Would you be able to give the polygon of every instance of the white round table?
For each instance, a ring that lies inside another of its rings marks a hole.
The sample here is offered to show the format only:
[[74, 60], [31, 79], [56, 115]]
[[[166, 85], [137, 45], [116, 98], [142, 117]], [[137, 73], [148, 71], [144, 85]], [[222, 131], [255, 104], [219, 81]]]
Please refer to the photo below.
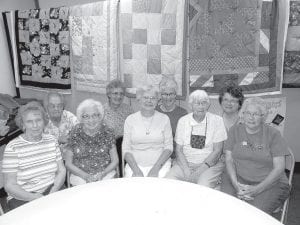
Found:
[[198, 185], [174, 180], [153, 178], [123, 178], [97, 182], [71, 188], [46, 196], [31, 202], [11, 211], [0, 217], [0, 225], [57, 225], [61, 224], [82, 225], [104, 224], [115, 225], [157, 225], [164, 224], [197, 225], [201, 224], [206, 225], [278, 225], [282, 224], [270, 216], [246, 203], [223, 193]]

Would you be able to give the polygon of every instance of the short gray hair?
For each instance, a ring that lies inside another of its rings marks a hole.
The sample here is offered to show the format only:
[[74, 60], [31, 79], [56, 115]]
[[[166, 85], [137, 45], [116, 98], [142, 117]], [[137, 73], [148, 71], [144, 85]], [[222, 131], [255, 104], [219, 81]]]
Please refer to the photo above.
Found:
[[263, 119], [263, 121], [265, 121], [268, 115], [268, 110], [267, 103], [263, 98], [259, 97], [250, 97], [252, 98], [247, 98], [244, 102], [240, 111], [240, 115], [243, 120], [244, 118], [243, 113], [244, 115], [244, 113], [250, 105], [254, 106], [258, 109], [259, 109], [262, 115]]
[[45, 109], [47, 109], [49, 103], [49, 99], [54, 96], [59, 97], [61, 99], [61, 103], [62, 101], [64, 108], [65, 106], [65, 100], [64, 96], [61, 93], [57, 92], [52, 91], [48, 92], [43, 101], [43, 106], [44, 104]]
[[18, 110], [17, 114], [15, 118], [15, 122], [18, 127], [22, 130], [24, 131], [24, 128], [23, 117], [27, 112], [34, 111], [39, 111], [41, 114], [44, 121], [44, 125], [46, 126], [49, 120], [46, 112], [42, 105], [38, 102], [36, 101], [32, 101], [24, 105], [20, 106]]
[[159, 97], [159, 93], [158, 88], [152, 85], [147, 85], [145, 86], [144, 86], [137, 88], [136, 94], [136, 98], [139, 100], [143, 97], [144, 93], [149, 92], [154, 92], [157, 98]]
[[111, 81], [107, 84], [106, 89], [106, 93], [107, 95], [110, 94], [113, 89], [119, 88], [123, 89], [122, 90], [124, 94], [126, 90], [126, 88], [123, 82], [117, 79], [115, 79]]
[[171, 78], [165, 77], [163, 77], [159, 84], [159, 91], [161, 92], [167, 88], [173, 89], [176, 94], [177, 92], [178, 86], [176, 81], [174, 81], [176, 80]]
[[209, 97], [206, 91], [202, 90], [196, 90], [192, 92], [189, 96], [189, 104], [191, 105], [195, 102], [204, 101], [208, 103], [209, 105], [210, 101]]
[[101, 115], [101, 119], [103, 119], [104, 115], [104, 109], [102, 103], [93, 99], [85, 99], [87, 100], [83, 100], [78, 106], [76, 110], [76, 114], [77, 118], [81, 123], [83, 111], [86, 108], [92, 107], [96, 107], [99, 112]]

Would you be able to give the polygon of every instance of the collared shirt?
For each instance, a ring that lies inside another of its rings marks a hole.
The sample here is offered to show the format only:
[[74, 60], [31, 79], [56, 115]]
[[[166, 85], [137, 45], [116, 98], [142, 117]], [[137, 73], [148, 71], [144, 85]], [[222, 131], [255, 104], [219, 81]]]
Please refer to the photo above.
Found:
[[[183, 153], [187, 159], [188, 163], [192, 163], [197, 164], [203, 162], [213, 150], [213, 144], [216, 143], [221, 142], [227, 139], [227, 134], [222, 117], [211, 113], [207, 112], [205, 118], [199, 123], [193, 119], [193, 113], [190, 113], [180, 119], [179, 119], [176, 131], [175, 140], [176, 143], [183, 146]], [[190, 144], [192, 131], [193, 131], [193, 134], [199, 135], [206, 136], [205, 145], [203, 149], [192, 148]]]
[[44, 130], [44, 133], [53, 135], [58, 141], [59, 139], [59, 137], [66, 136], [68, 136], [73, 127], [78, 123], [77, 117], [72, 113], [66, 110], [63, 110], [63, 111], [59, 127], [55, 126], [51, 120], [50, 119]]

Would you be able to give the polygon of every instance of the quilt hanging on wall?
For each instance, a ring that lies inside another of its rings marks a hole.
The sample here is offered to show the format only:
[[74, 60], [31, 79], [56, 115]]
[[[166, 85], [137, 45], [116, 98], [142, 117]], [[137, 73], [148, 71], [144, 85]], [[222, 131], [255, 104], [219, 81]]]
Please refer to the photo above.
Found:
[[15, 11], [15, 31], [19, 74], [20, 80], [20, 85], [43, 88], [58, 89], [71, 89], [70, 70], [69, 27], [68, 24], [69, 9], [66, 7], [61, 7], [59, 8], [39, 9], [21, 10]]
[[300, 34], [300, 0], [292, 0], [290, 3], [290, 9], [289, 24], [285, 49], [284, 69], [283, 72], [283, 87], [300, 87], [300, 40], [299, 42]]
[[70, 27], [71, 49], [71, 69], [72, 79], [74, 79], [74, 87], [76, 90], [100, 93], [105, 93], [105, 87], [110, 81], [118, 77], [118, 59], [117, 36], [117, 12], [118, 0], [111, 0], [75, 6], [70, 8]]
[[178, 84], [178, 96], [185, 96], [185, 86], [184, 49], [183, 43], [184, 33], [184, 22], [185, 0], [123, 0], [120, 5], [121, 44], [122, 51], [121, 58], [121, 69], [122, 75], [129, 92], [134, 94], [137, 87], [148, 84], [158, 85], [163, 77], [169, 77], [175, 79]]
[[218, 94], [221, 88], [225, 85], [233, 83], [239, 85], [243, 90], [245, 94], [261, 94], [280, 93], [282, 82], [282, 71], [284, 51], [284, 41], [288, 23], [288, 1], [276, 0], [210, 0], [206, 1], [198, 0], [191, 0], [189, 4], [189, 58], [188, 62], [189, 68], [189, 83], [190, 91], [198, 89], [203, 89], [212, 94]]

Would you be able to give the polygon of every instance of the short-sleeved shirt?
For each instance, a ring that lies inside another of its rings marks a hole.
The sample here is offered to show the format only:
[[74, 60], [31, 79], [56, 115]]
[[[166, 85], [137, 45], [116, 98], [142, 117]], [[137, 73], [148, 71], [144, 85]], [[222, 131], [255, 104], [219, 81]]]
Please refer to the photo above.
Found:
[[66, 110], [63, 110], [59, 127], [55, 126], [51, 120], [50, 119], [44, 130], [45, 135], [46, 134], [50, 134], [52, 135], [59, 140], [59, 137], [64, 136], [68, 136], [69, 133], [76, 124], [78, 124], [78, 121], [76, 116], [72, 113]]
[[163, 111], [160, 106], [157, 106], [156, 109], [157, 111], [165, 114], [169, 117], [172, 129], [173, 138], [175, 136], [177, 124], [179, 119], [188, 113], [186, 109], [183, 108], [176, 105], [175, 109], [173, 111], [167, 112]]
[[[197, 164], [203, 162], [213, 150], [213, 144], [221, 142], [227, 140], [227, 134], [222, 117], [211, 113], [207, 111], [205, 118], [199, 123], [193, 119], [193, 113], [190, 113], [180, 119], [179, 120], [177, 126], [175, 138], [175, 142], [179, 145], [183, 145], [183, 153], [185, 156], [188, 163], [192, 163]], [[205, 144], [204, 148], [200, 149], [195, 148], [191, 147], [191, 136], [193, 130], [193, 134], [199, 135], [206, 136]]]
[[62, 159], [60, 150], [57, 142], [55, 138], [51, 135], [43, 134], [41, 140], [37, 142], [30, 142], [25, 140], [21, 135], [16, 138], [7, 144], [4, 152], [2, 168], [3, 173], [17, 173], [17, 184], [23, 189], [28, 192], [36, 192], [41, 193], [51, 185], [54, 181], [58, 167], [58, 161]]
[[111, 159], [110, 152], [111, 149], [115, 143], [115, 137], [113, 131], [105, 125], [103, 124], [98, 132], [94, 136], [90, 136], [85, 133], [83, 129], [83, 124], [77, 124], [70, 133], [69, 139], [68, 140], [67, 147], [70, 148], [73, 153], [73, 164], [82, 170], [89, 174], [95, 174], [102, 171], [111, 163]]
[[173, 151], [173, 140], [171, 127], [170, 122], [168, 116], [159, 112], [155, 111], [153, 117], [147, 118], [143, 117], [140, 111], [130, 115], [125, 121], [124, 130], [124, 134], [122, 146], [124, 156], [127, 152], [132, 153], [138, 165], [147, 167], [153, 166], [157, 161], [160, 156], [164, 150], [168, 150]]
[[133, 113], [133, 110], [129, 105], [125, 104], [121, 104], [119, 108], [116, 110], [112, 109], [109, 105], [110, 104], [105, 104], [104, 107], [104, 117], [103, 122], [115, 132], [116, 138], [123, 136], [125, 119], [131, 114]]
[[[273, 168], [273, 158], [275, 157], [288, 155], [289, 154], [287, 145], [285, 141], [278, 130], [269, 126], [264, 124], [259, 132], [255, 134], [250, 134], [246, 131], [245, 124], [240, 123], [235, 125], [229, 130], [228, 139], [225, 143], [224, 150], [232, 151], [232, 156], [238, 177], [241, 177], [243, 180], [251, 182], [260, 182], [266, 178], [269, 174]], [[285, 179], [284, 173], [282, 177], [284, 181]]]

